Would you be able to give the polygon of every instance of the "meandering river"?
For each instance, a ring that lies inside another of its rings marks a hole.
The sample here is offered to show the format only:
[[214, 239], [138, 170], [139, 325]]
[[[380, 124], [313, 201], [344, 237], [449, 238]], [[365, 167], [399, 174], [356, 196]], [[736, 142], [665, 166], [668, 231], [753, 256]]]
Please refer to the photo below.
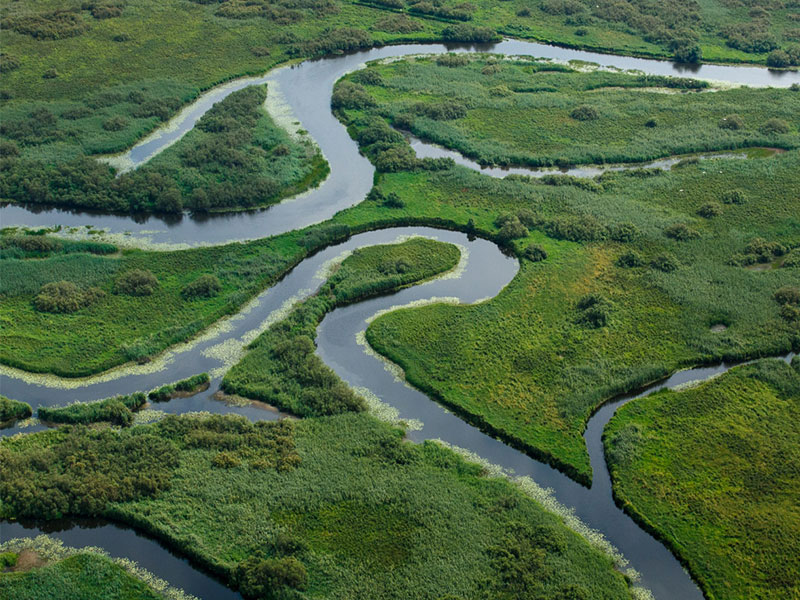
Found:
[[[626, 396], [604, 406], [592, 417], [584, 435], [594, 471], [593, 487], [585, 488], [554, 469], [486, 435], [401, 381], [358, 341], [368, 319], [381, 310], [433, 298], [470, 303], [495, 296], [515, 275], [520, 265], [487, 240], [469, 239], [464, 234], [427, 228], [401, 227], [361, 234], [310, 257], [241, 312], [192, 343], [180, 346], [151, 364], [83, 380], [48, 380], [11, 373], [0, 378], [1, 393], [37, 406], [98, 399], [112, 395], [150, 389], [204, 371], [217, 372], [208, 392], [153, 406], [168, 413], [192, 411], [237, 412], [254, 419], [277, 418], [277, 414], [254, 406], [229, 406], [210, 397], [218, 387], [220, 373], [240, 354], [243, 345], [297, 300], [312, 293], [323, 282], [326, 263], [357, 247], [396, 241], [399, 236], [422, 235], [461, 245], [465, 257], [458, 276], [444, 277], [398, 292], [337, 309], [324, 319], [318, 330], [318, 353], [348, 384], [368, 390], [399, 411], [401, 418], [422, 421], [423, 427], [410, 433], [411, 440], [439, 439], [466, 449], [518, 475], [528, 475], [541, 486], [551, 488], [556, 499], [620, 549], [657, 599], [702, 599], [701, 592], [671, 553], [614, 505], [601, 442], [602, 431], [618, 406], [642, 394]], [[800, 73], [776, 72], [754, 67], [703, 65], [689, 72], [669, 62], [599, 54], [512, 40], [481, 47], [448, 47], [440, 44], [391, 46], [284, 67], [262, 77], [237, 80], [207, 91], [164, 128], [129, 150], [125, 159], [138, 166], [185, 134], [214, 103], [244, 86], [266, 82], [318, 144], [331, 165], [331, 175], [319, 188], [265, 210], [164, 220], [154, 217], [136, 217], [8, 205], [0, 208], [2, 226], [92, 226], [116, 233], [126, 232], [163, 243], [208, 244], [265, 237], [320, 222], [364, 199], [372, 184], [373, 168], [328, 109], [332, 86], [338, 78], [369, 60], [421, 53], [476, 50], [563, 60], [581, 60], [658, 75], [679, 75], [724, 82], [785, 87], [800, 82]], [[112, 555], [129, 557], [162, 578], [202, 598], [234, 598], [238, 595], [153, 540], [110, 522], [69, 521], [55, 524], [2, 522], [0, 539], [48, 533], [74, 546], [92, 545], [106, 548]], [[679, 372], [650, 390], [707, 378], [729, 369], [730, 364]], [[7, 436], [19, 429], [0, 431]]]

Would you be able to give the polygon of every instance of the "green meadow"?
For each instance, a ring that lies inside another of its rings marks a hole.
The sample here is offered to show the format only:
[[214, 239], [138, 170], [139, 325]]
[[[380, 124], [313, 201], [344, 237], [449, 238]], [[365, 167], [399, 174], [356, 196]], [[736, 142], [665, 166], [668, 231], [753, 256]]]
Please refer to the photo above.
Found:
[[423, 139], [457, 151], [485, 165], [564, 166], [589, 163], [641, 162], [673, 155], [764, 146], [790, 149], [799, 146], [800, 93], [781, 89], [761, 90], [746, 87], [717, 91], [700, 81], [594, 70], [583, 72], [563, 65], [482, 55], [473, 58], [451, 55], [373, 64], [367, 71], [352, 75], [349, 80], [360, 83], [379, 106], [386, 106], [384, 116], [397, 128], [408, 130]]
[[793, 598], [799, 593], [797, 574], [800, 569], [800, 518], [796, 498], [800, 468], [800, 439], [796, 425], [800, 412], [800, 360], [795, 357], [792, 367], [778, 360], [765, 360], [735, 369], [715, 379], [684, 390], [659, 392], [623, 406], [610, 422], [603, 436], [617, 503], [675, 551], [701, 585], [708, 598], [744, 599]]

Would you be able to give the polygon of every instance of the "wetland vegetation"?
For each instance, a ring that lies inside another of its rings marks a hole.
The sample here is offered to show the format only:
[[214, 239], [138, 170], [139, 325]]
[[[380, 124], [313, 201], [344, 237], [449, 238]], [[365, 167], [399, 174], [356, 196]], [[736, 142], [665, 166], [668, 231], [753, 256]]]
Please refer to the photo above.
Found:
[[798, 487], [800, 437], [796, 425], [800, 410], [800, 359], [795, 358], [791, 366], [779, 360], [764, 360], [735, 369], [715, 379], [684, 390], [659, 392], [623, 406], [605, 430], [604, 439], [616, 500], [643, 525], [670, 545], [699, 581], [709, 598], [751, 599], [762, 598], [791, 598], [798, 593], [800, 518], [795, 500]]

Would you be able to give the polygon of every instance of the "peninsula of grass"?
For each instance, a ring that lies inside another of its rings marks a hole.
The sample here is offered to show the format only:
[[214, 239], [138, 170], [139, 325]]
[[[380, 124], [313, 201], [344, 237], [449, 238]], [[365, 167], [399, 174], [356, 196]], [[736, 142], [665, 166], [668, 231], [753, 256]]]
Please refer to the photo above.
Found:
[[11, 424], [15, 421], [28, 418], [32, 416], [32, 409], [29, 404], [8, 398], [0, 394], [0, 427]]
[[800, 593], [800, 514], [796, 503], [800, 465], [800, 437], [796, 425], [800, 412], [800, 361], [796, 357], [791, 367], [783, 361], [767, 360], [737, 368], [711, 381], [685, 390], [659, 392], [623, 406], [610, 422], [603, 436], [617, 503], [654, 534], [665, 541], [700, 583], [708, 598], [733, 600], [791, 598]]
[[796, 116], [800, 110], [800, 94], [789, 90], [740, 88], [707, 93], [708, 83], [686, 79], [596, 71], [580, 72], [564, 65], [486, 55], [448, 55], [436, 57], [421, 57], [371, 65], [343, 80], [363, 87], [378, 113], [395, 127], [454, 150], [485, 165], [542, 167], [647, 161], [668, 156], [760, 146], [790, 149], [800, 145]]
[[[58, 518], [62, 514], [104, 516], [146, 532], [215, 574], [250, 598], [264, 598], [265, 591], [290, 595], [302, 591], [307, 598], [429, 598], [452, 597], [631, 598], [629, 583], [614, 567], [612, 560], [564, 525], [562, 517], [547, 511], [508, 479], [487, 477], [483, 468], [432, 441], [417, 445], [403, 441], [404, 432], [365, 413], [349, 413], [336, 416], [251, 424], [240, 416], [169, 416], [156, 423], [113, 431], [69, 426], [0, 441], [0, 485], [3, 516]], [[98, 465], [98, 469], [83, 469], [85, 462]], [[52, 479], [59, 472], [57, 489]]]
[[393, 291], [452, 269], [459, 262], [460, 252], [456, 246], [425, 238], [413, 238], [401, 243], [373, 246], [360, 249], [347, 257], [315, 295], [296, 306], [285, 319], [273, 325], [250, 345], [244, 358], [226, 373], [221, 386], [225, 392], [261, 401], [301, 416], [317, 416], [364, 410], [364, 402], [327, 367], [315, 353], [316, 328], [327, 313], [337, 307], [372, 296]]
[[0, 547], [0, 597], [18, 600], [39, 600], [45, 598], [69, 598], [73, 600], [93, 600], [100, 597], [112, 600], [184, 600], [186, 595], [127, 560], [110, 558], [96, 549], [86, 548], [81, 549], [66, 547], [56, 540], [42, 536], [33, 539], [25, 538], [5, 541]]

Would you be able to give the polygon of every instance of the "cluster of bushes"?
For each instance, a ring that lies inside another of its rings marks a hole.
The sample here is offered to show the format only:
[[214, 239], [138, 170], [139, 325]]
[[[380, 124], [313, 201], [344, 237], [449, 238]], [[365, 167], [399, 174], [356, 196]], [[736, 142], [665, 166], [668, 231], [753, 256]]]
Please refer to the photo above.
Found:
[[408, 109], [414, 114], [424, 116], [437, 121], [452, 120], [463, 118], [467, 116], [467, 109], [465, 105], [457, 101], [450, 100], [433, 103], [416, 103]]
[[800, 65], [800, 46], [796, 45], [785, 48], [787, 49], [777, 49], [770, 53], [767, 58], [767, 66], [774, 68], [783, 68]]
[[[41, 107], [32, 110], [25, 118], [17, 119], [4, 119], [0, 126], [0, 135], [27, 145], [33, 145], [56, 141], [66, 137], [65, 132], [57, 128], [57, 117], [48, 109]], [[4, 154], [6, 158], [18, 154], [10, 146], [4, 146]]]
[[578, 311], [577, 322], [593, 328], [600, 328], [605, 326], [609, 323], [611, 311], [613, 307], [612, 302], [606, 298], [598, 294], [588, 294], [579, 299], [577, 306]]
[[476, 43], [487, 43], [497, 41], [501, 39], [498, 33], [492, 28], [480, 26], [475, 26], [463, 23], [446, 26], [442, 31], [442, 36], [445, 41], [453, 42]]
[[513, 239], [526, 237], [530, 229], [539, 228], [552, 238], [578, 242], [599, 241], [608, 239], [621, 242], [631, 242], [639, 236], [639, 230], [634, 224], [626, 222], [612, 224], [607, 226], [591, 215], [567, 215], [551, 218], [546, 218], [538, 215], [527, 209], [523, 209], [513, 213], [503, 213], [495, 220], [495, 224], [500, 230], [498, 235], [501, 242], [507, 242]]
[[134, 435], [120, 434], [108, 428], [99, 430], [77, 425], [46, 433], [43, 444], [3, 444], [0, 448], [0, 495], [3, 499], [4, 514], [20, 517], [55, 519], [70, 515], [97, 516], [103, 514], [109, 503], [135, 500], [153, 496], [168, 487], [172, 472], [177, 465], [176, 445], [155, 432], [143, 431]]
[[571, 118], [580, 121], [589, 121], [599, 119], [599, 112], [594, 106], [586, 105], [582, 105], [573, 109], [570, 113]]
[[4, 17], [0, 23], [1, 28], [10, 29], [21, 34], [30, 36], [38, 40], [57, 40], [80, 35], [86, 31], [87, 27], [78, 10], [58, 10], [54, 11], [22, 15], [15, 15]]
[[687, 241], [699, 238], [700, 236], [699, 232], [684, 223], [676, 223], [666, 227], [663, 231], [665, 236], [678, 241]]
[[0, 51], [0, 73], [6, 73], [14, 70], [18, 68], [22, 64], [18, 57]]
[[733, 256], [728, 263], [737, 266], [747, 266], [760, 263], [768, 263], [787, 253], [787, 248], [783, 245], [777, 242], [769, 242], [761, 237], [756, 237], [749, 241], [742, 252]]
[[413, 13], [463, 21], [468, 21], [472, 19], [472, 15], [476, 7], [472, 4], [466, 2], [451, 6], [443, 5], [441, 0], [420, 0], [409, 5], [408, 10]]
[[52, 423], [75, 424], [87, 425], [91, 423], [108, 422], [120, 426], [129, 426], [133, 423], [134, 417], [133, 413], [146, 404], [146, 396], [142, 393], [136, 393], [131, 395], [123, 395], [94, 402], [84, 403], [76, 403], [63, 407], [40, 407], [37, 411], [38, 416], [41, 420]]
[[145, 296], [150, 295], [158, 288], [158, 281], [151, 271], [140, 269], [134, 269], [125, 272], [116, 280], [114, 289], [115, 293], [133, 296]]
[[314, 39], [290, 46], [287, 50], [288, 54], [294, 56], [317, 56], [327, 54], [348, 52], [371, 47], [373, 43], [371, 36], [361, 28], [345, 27], [326, 30], [317, 35]]
[[32, 414], [31, 406], [26, 403], [10, 399], [0, 394], [0, 424], [5, 424], [12, 421], [29, 418]]
[[726, 40], [726, 44], [731, 47], [749, 53], [765, 53], [770, 52], [778, 48], [778, 43], [776, 38], [769, 30], [769, 23], [763, 20], [754, 20], [749, 22], [732, 24], [721, 29], [720, 33]]
[[422, 29], [422, 25], [416, 21], [403, 14], [395, 14], [384, 17], [376, 22], [374, 26], [377, 30], [393, 33], [410, 33], [418, 31]]
[[777, 303], [781, 305], [780, 313], [783, 318], [792, 323], [800, 323], [800, 288], [793, 286], [784, 286], [776, 291], [773, 297]]
[[210, 450], [216, 452], [210, 461], [215, 468], [234, 468], [247, 464], [249, 468], [257, 470], [277, 469], [279, 471], [291, 471], [301, 464], [301, 457], [297, 454], [294, 436], [294, 422], [285, 419], [275, 422], [260, 421], [253, 424], [244, 417], [229, 415], [212, 415], [202, 418], [193, 418], [167, 417], [158, 423], [159, 428], [167, 438], [175, 441], [183, 447]]
[[210, 382], [210, 376], [206, 373], [202, 373], [180, 381], [173, 384], [163, 386], [148, 393], [149, 400], [157, 402], [162, 402], [167, 401], [179, 395], [187, 394], [188, 395], [196, 393], [207, 388]]
[[800, 248], [796, 248], [788, 252], [781, 266], [785, 268], [796, 268], [800, 267]]
[[105, 297], [105, 292], [97, 287], [90, 287], [84, 290], [71, 281], [61, 281], [44, 284], [32, 302], [37, 311], [59, 314], [72, 313], [95, 303]]

